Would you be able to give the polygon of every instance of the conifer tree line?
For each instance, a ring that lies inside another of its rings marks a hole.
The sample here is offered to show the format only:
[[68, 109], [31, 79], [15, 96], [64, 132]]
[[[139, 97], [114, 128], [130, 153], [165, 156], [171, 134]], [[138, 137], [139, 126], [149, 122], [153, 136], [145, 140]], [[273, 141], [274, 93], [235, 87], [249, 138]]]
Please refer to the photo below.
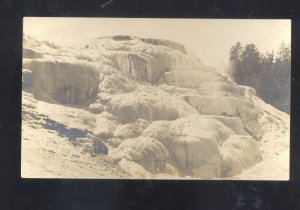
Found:
[[254, 44], [248, 44], [244, 46], [238, 41], [234, 46], [231, 47], [229, 58], [230, 62], [230, 66], [229, 73], [235, 82], [241, 85], [253, 87], [256, 91], [257, 95], [263, 99], [264, 101], [285, 112], [290, 113], [290, 95], [291, 73], [291, 46], [283, 43], [279, 46], [279, 49], [276, 53], [272, 52], [261, 53]]

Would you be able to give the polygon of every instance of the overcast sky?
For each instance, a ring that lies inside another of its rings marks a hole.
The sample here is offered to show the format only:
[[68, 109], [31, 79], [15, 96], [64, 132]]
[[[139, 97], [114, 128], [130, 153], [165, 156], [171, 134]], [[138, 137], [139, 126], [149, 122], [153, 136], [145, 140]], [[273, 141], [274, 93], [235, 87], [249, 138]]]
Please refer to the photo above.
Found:
[[197, 54], [204, 63], [208, 65], [212, 65], [220, 68], [227, 63], [230, 48], [239, 40], [242, 44], [253, 43], [258, 47], [260, 51], [277, 51], [281, 42], [290, 43], [291, 37], [291, 24], [289, 20], [236, 20], [204, 19], [147, 19], [125, 18], [49, 18], [29, 17], [24, 19], [24, 33], [37, 38], [61, 43], [68, 42], [75, 42], [78, 40], [103, 36], [124, 35], [129, 35], [147, 38], [159, 38], [177, 41], [183, 44], [190, 50]]

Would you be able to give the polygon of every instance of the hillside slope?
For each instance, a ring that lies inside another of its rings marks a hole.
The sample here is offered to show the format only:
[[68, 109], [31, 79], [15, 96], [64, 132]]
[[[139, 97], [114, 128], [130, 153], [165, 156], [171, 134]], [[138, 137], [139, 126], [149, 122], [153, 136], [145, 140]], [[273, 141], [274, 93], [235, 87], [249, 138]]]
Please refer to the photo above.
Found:
[[70, 45], [61, 46], [43, 41], [39, 41], [25, 35], [23, 45], [22, 145], [22, 177], [98, 178], [140, 178], [179, 179], [184, 178], [207, 179], [231, 178], [238, 179], [289, 179], [289, 116], [266, 104], [255, 95], [255, 91], [248, 87], [240, 86], [230, 81], [213, 68], [203, 65], [200, 60], [189, 54], [183, 45], [172, 41], [125, 36], [103, 37]]

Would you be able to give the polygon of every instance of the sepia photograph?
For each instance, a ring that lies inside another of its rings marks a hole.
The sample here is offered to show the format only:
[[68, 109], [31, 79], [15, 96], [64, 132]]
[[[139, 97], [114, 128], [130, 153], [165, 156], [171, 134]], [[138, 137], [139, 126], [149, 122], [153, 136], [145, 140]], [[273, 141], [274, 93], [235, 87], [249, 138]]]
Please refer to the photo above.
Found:
[[287, 19], [192, 19], [136, 18], [86, 18], [24, 17], [23, 22], [22, 80], [21, 178], [113, 179], [203, 180], [290, 180], [290, 108], [291, 86], [291, 21]]

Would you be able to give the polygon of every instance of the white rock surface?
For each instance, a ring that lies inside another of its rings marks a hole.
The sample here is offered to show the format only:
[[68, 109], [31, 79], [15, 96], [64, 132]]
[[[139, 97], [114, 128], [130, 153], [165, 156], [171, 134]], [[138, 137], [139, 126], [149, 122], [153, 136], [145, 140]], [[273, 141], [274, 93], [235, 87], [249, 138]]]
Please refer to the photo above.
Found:
[[23, 68], [31, 70], [31, 86], [27, 87], [28, 91], [33, 93], [36, 98], [50, 102], [54, 102], [64, 104], [71, 104], [75, 105], [79, 104], [83, 104], [92, 99], [96, 96], [98, 92], [99, 80], [99, 73], [91, 67], [87, 65], [79, 64], [74, 64], [35, 59], [33, 60], [24, 60], [23, 64]]
[[252, 137], [248, 136], [236, 136], [232, 135], [229, 139], [225, 141], [222, 147], [223, 165], [223, 170], [222, 172], [224, 177], [231, 176], [241, 173], [243, 169], [248, 168], [261, 161], [261, 155], [260, 153], [258, 144]]
[[175, 97], [161, 90], [151, 86], [147, 86], [141, 85], [132, 92], [123, 94], [114, 95], [111, 99], [106, 105], [107, 111], [113, 114], [118, 117], [121, 121], [126, 123], [130, 122], [134, 122], [136, 119], [141, 118], [147, 120], [173, 120], [186, 115], [198, 113], [195, 109], [185, 102], [186, 101], [179, 97]]
[[193, 177], [210, 178], [219, 177], [221, 176], [222, 162], [222, 158], [219, 151], [219, 148], [223, 143], [233, 132], [232, 130], [220, 122], [215, 120], [206, 118], [199, 115], [189, 115], [189, 116], [173, 121], [160, 121], [154, 122], [146, 128], [143, 134], [148, 137], [156, 139], [162, 143], [170, 151], [171, 157], [171, 161], [180, 171], [181, 175], [188, 175]]
[[92, 103], [94, 104], [90, 104], [89, 107], [90, 112], [94, 113], [95, 114], [99, 114], [104, 111], [105, 108], [102, 104], [98, 103]]
[[70, 45], [62, 46], [47, 42], [35, 40], [24, 35], [24, 48], [26, 52], [23, 61], [22, 136], [22, 177], [100, 178], [104, 178], [201, 179], [287, 179], [289, 175], [289, 116], [266, 104], [256, 96], [252, 88], [240, 86], [230, 81], [213, 68], [203, 65], [180, 44], [172, 41], [140, 38], [127, 36], [104, 37]]

